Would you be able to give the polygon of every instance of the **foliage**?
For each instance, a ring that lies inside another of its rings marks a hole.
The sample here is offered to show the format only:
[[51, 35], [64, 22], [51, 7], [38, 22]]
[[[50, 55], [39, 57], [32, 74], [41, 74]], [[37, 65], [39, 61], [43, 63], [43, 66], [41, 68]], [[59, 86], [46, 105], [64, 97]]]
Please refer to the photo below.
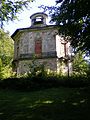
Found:
[[1, 29], [3, 27], [3, 23], [7, 21], [7, 23], [10, 19], [11, 21], [17, 18], [17, 13], [19, 13], [22, 9], [23, 11], [24, 6], [26, 8], [30, 5], [28, 4], [34, 0], [23, 0], [25, 1], [19, 0], [14, 0], [16, 1], [12, 0], [1, 0], [0, 5], [0, 23], [1, 21], [0, 25]]
[[0, 89], [16, 90], [25, 91], [34, 91], [50, 88], [57, 88], [62, 86], [63, 88], [63, 86], [66, 87], [74, 88], [75, 86], [75, 88], [80, 87], [86, 87], [90, 85], [90, 77], [85, 77], [84, 75], [80, 76], [70, 76], [69, 78], [66, 76], [52, 76], [54, 75], [50, 76], [51, 75], [44, 76], [36, 75], [38, 76], [23, 77], [17, 78], [13, 77], [15, 78], [10, 78], [4, 79], [0, 81]]
[[59, 24], [60, 28], [61, 33], [63, 33], [66, 37], [67, 35], [71, 37], [71, 43], [73, 46], [74, 47], [81, 50], [86, 52], [90, 54], [90, 1], [88, 0], [57, 0], [57, 3], [58, 5], [57, 9], [52, 16], [52, 21], [55, 21], [58, 26]]
[[51, 21], [57, 23], [55, 24], [59, 26], [59, 33], [65, 36], [70, 36], [71, 44], [75, 49], [76, 47], [76, 50], [81, 50], [87, 53], [87, 55], [90, 54], [90, 0], [56, 0], [56, 6], [50, 6], [52, 7], [46, 6], [41, 6], [45, 11], [48, 10], [49, 10], [51, 14], [50, 13], [51, 17]]
[[0, 78], [10, 77], [12, 69], [11, 71], [11, 68], [13, 56], [13, 42], [11, 38], [9, 37], [8, 33], [6, 33], [2, 30], [0, 30]]
[[26, 74], [30, 77], [37, 77], [35, 76], [40, 75], [42, 77], [44, 77], [46, 73], [45, 67], [45, 63], [42, 64], [37, 61], [36, 56], [33, 56], [33, 58], [31, 64], [29, 64], [29, 72]]
[[73, 59], [72, 65], [73, 69], [73, 75], [77, 75], [82, 76], [83, 75], [87, 76], [87, 72], [90, 70], [89, 67], [89, 62], [88, 64], [87, 60], [85, 60], [84, 56], [84, 52], [83, 54], [80, 50], [78, 53], [76, 53]]

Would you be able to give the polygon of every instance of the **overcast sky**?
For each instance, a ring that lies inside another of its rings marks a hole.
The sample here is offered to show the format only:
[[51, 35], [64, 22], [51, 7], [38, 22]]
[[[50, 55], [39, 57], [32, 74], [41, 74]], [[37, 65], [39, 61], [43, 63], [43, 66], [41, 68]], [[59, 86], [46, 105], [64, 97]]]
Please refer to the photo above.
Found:
[[31, 6], [30, 10], [26, 10], [26, 8], [23, 12], [22, 10], [22, 13], [18, 14], [18, 18], [19, 20], [20, 21], [16, 20], [13, 22], [10, 21], [7, 25], [6, 23], [4, 27], [5, 30], [10, 32], [10, 35], [14, 33], [16, 29], [21, 28], [25, 28], [30, 26], [31, 25], [30, 16], [35, 13], [38, 12], [43, 12], [43, 10], [38, 8], [38, 6], [42, 5], [51, 6], [55, 5], [55, 0], [36, 0], [32, 3], [30, 3], [30, 8]]

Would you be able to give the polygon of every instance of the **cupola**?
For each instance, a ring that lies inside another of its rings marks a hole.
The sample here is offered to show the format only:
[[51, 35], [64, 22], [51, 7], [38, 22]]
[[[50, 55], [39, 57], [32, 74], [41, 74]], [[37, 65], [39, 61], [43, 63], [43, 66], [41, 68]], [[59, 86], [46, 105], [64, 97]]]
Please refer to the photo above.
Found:
[[31, 26], [45, 26], [46, 24], [46, 20], [48, 16], [47, 14], [41, 12], [37, 12], [39, 13], [36, 13], [30, 16], [31, 22]]

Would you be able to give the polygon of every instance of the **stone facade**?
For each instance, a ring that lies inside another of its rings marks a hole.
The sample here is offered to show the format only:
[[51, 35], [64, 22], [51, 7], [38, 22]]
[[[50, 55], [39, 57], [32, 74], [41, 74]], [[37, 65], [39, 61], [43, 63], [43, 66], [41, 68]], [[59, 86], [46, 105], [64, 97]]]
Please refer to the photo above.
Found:
[[[41, 64], [46, 63], [46, 68], [55, 71], [57, 71], [58, 67], [59, 62], [60, 63], [59, 59], [63, 57], [67, 57], [67, 55], [71, 56], [70, 45], [70, 43], [68, 42], [64, 44], [64, 40], [63, 37], [59, 36], [58, 33], [58, 27], [54, 25], [46, 25], [46, 19], [47, 15], [43, 13], [38, 13], [31, 16], [31, 27], [27, 28], [17, 29], [13, 35], [12, 36], [12, 37], [14, 41], [14, 60], [13, 62], [15, 66], [14, 65], [14, 69], [17, 73], [18, 74], [22, 74], [29, 71], [29, 63], [30, 65], [34, 55], [36, 56], [36, 60], [38, 64]], [[40, 20], [35, 20], [38, 19]], [[60, 69], [60, 64], [59, 67]]]
[[[43, 58], [45, 59], [36, 59], [35, 62], [36, 63], [39, 65], [45, 64], [43, 65], [45, 65], [45, 69], [49, 70], [49, 69], [53, 71], [57, 71], [57, 66], [56, 68], [57, 64], [57, 59], [55, 58], [47, 58], [49, 59]], [[19, 74], [23, 74], [29, 72], [30, 68], [31, 63], [32, 65], [32, 60], [21, 60], [23, 61], [19, 61], [19, 63], [17, 67], [17, 73]]]

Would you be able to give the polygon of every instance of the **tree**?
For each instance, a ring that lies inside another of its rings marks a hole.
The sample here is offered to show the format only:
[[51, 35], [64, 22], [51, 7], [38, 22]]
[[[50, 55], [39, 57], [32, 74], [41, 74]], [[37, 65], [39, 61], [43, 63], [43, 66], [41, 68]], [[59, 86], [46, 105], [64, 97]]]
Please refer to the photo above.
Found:
[[29, 3], [35, 1], [33, 0], [23, 0], [25, 1], [21, 0], [0, 0], [0, 29], [1, 27], [0, 32], [0, 76], [1, 78], [6, 76], [7, 78], [7, 73], [10, 73], [11, 71], [11, 63], [13, 56], [13, 44], [12, 40], [9, 36], [8, 33], [5, 33], [2, 28], [3, 28], [4, 22], [8, 22], [9, 20], [13, 21], [13, 20], [17, 19], [17, 13], [20, 13], [24, 8], [28, 8], [29, 7]]
[[6, 33], [2, 30], [0, 30], [0, 78], [9, 77], [11, 70], [13, 55], [13, 40], [10, 38], [8, 33]]
[[85, 60], [84, 55], [85, 54], [81, 52], [83, 51], [78, 51], [78, 53], [76, 53], [73, 59], [72, 63], [73, 71], [73, 75], [82, 75], [87, 76], [88, 74], [89, 69], [90, 70], [89, 68], [89, 64], [87, 60]]
[[61, 33], [66, 36], [70, 36], [71, 43], [74, 48], [76, 48], [76, 50], [81, 50], [89, 54], [90, 56], [90, 0], [56, 0], [57, 6], [56, 8], [55, 6], [55, 10], [53, 14], [52, 12], [52, 21], [56, 23], [56, 25], [60, 26], [60, 30], [59, 28], [60, 33]]
[[23, 11], [24, 6], [26, 8], [28, 8], [30, 2], [34, 1], [32, 0], [23, 0], [25, 1], [21, 0], [1, 0], [0, 3], [0, 27], [2, 28], [3, 27], [3, 23], [7, 21], [7, 23], [10, 19], [11, 21], [17, 18], [17, 13], [19, 13], [22, 9]]

